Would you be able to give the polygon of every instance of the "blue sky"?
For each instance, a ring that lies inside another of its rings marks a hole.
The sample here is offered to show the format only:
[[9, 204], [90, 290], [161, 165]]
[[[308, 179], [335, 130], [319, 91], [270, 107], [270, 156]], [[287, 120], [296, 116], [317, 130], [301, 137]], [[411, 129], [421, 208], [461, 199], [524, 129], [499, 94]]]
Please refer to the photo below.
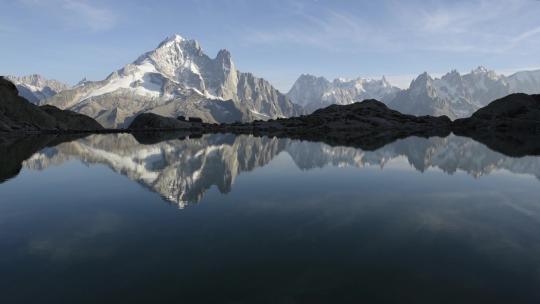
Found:
[[221, 47], [229, 49], [238, 68], [268, 79], [282, 91], [287, 91], [300, 73], [311, 73], [332, 79], [336, 77], [376, 77], [387, 75], [390, 80], [402, 86], [406, 85], [413, 76], [425, 71], [436, 75], [455, 68], [462, 72], [467, 72], [479, 65], [507, 73], [515, 70], [540, 68], [540, 0], [422, 1], [280, 1], [231, 0], [223, 1], [187, 0], [183, 1], [67, 0], [3, 0], [0, 15], [0, 74], [20, 75], [36, 73], [73, 84], [85, 77], [91, 80], [101, 80], [113, 71], [134, 60], [141, 54], [156, 47], [160, 41], [175, 33], [198, 40], [207, 54], [213, 58]]

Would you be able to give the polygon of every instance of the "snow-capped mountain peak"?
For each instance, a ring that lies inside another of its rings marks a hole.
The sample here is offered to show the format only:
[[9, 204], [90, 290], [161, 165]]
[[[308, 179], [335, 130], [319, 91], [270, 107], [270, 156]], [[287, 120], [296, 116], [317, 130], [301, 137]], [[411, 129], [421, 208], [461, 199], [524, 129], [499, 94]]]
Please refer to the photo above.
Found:
[[301, 114], [301, 109], [293, 104], [267, 82], [250, 74], [237, 71], [229, 51], [224, 49], [219, 51], [215, 58], [211, 58], [205, 54], [197, 41], [184, 38], [179, 35], [173, 35], [160, 42], [156, 48], [141, 55], [135, 61], [112, 73], [103, 81], [87, 82], [62, 96], [46, 101], [61, 108], [67, 108], [96, 118], [102, 125], [110, 127], [124, 125], [138, 113], [152, 111], [166, 116], [191, 115], [198, 116], [209, 122], [220, 122], [252, 119], [253, 114], [257, 119], [273, 118]]
[[471, 73], [476, 74], [487, 74], [489, 71], [486, 67], [482, 66], [478, 66], [478, 67], [472, 70]]
[[310, 111], [333, 104], [349, 104], [354, 102], [372, 98], [387, 101], [394, 97], [399, 89], [391, 85], [384, 77], [380, 80], [367, 78], [345, 79], [347, 78], [336, 78], [331, 82], [323, 77], [318, 77], [307, 74], [301, 74], [287, 95], [296, 103], [305, 107]]
[[43, 100], [56, 94], [61, 91], [69, 88], [68, 85], [56, 80], [51, 79], [47, 79], [39, 74], [34, 74], [30, 75], [18, 77], [16, 76], [6, 76], [6, 78], [14, 83], [17, 87], [20, 95], [24, 97], [28, 100], [33, 103], [38, 104]]
[[187, 40], [180, 35], [178, 34], [174, 34], [168, 37], [160, 43], [158, 47], [160, 47], [166, 44], [173, 43], [179, 43], [185, 40]]
[[433, 78], [427, 73], [429, 72], [424, 72], [417, 77], [417, 78], [412, 81], [410, 87], [413, 88], [411, 87], [423, 86], [431, 84], [433, 82]]
[[460, 74], [457, 70], [453, 70], [439, 78], [432, 78], [425, 72], [412, 81], [410, 87], [397, 95], [397, 96], [388, 106], [404, 113], [419, 115], [446, 115], [452, 118], [467, 117], [479, 108], [485, 106], [492, 101], [512, 93], [522, 92], [531, 94], [540, 92], [540, 71], [519, 72], [509, 76], [505, 76], [483, 66], [479, 66], [467, 74]]

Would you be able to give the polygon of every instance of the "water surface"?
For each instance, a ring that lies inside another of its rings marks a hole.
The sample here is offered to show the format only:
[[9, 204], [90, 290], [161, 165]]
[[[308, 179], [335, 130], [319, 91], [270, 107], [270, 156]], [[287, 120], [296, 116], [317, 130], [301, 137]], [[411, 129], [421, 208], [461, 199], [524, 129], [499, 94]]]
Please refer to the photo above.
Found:
[[2, 303], [115, 303], [119, 302], [244, 303], [340, 303], [344, 302], [447, 303], [471, 302], [482, 303], [533, 303], [540, 300], [540, 158], [532, 156], [517, 158], [506, 156], [470, 139], [454, 136], [427, 139], [412, 137], [396, 141], [375, 151], [364, 151], [350, 147], [334, 147], [321, 143], [252, 136], [216, 135], [160, 141], [139, 140], [128, 134], [90, 136], [57, 144], [53, 141], [34, 153], [28, 143], [21, 144], [4, 151], [30, 151], [25, 161], [13, 153], [1, 161], [3, 182], [0, 186], [0, 298]]

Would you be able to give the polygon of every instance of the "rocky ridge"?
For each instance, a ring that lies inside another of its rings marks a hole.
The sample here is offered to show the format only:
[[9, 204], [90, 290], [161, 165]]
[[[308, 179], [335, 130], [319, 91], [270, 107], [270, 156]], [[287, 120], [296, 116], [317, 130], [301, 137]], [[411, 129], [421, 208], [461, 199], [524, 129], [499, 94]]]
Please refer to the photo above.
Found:
[[47, 79], [37, 73], [32, 75], [22, 76], [21, 77], [13, 76], [9, 75], [4, 77], [15, 84], [18, 90], [19, 94], [30, 102], [38, 105], [44, 100], [55, 95], [60, 92], [69, 88], [68, 85], [59, 81], [51, 79]]
[[46, 106], [38, 107], [19, 95], [17, 88], [12, 82], [0, 76], [0, 132], [41, 132], [46, 131], [50, 132], [75, 131], [98, 131], [104, 128], [94, 120], [83, 115], [70, 111], [61, 110], [52, 106]]

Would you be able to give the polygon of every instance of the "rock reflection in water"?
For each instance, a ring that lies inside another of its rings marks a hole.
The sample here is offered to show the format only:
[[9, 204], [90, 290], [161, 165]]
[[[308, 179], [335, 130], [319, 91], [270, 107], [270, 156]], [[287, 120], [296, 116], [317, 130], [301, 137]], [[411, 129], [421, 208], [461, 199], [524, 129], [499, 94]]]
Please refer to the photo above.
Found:
[[229, 192], [237, 176], [242, 173], [267, 164], [280, 153], [288, 153], [299, 168], [307, 170], [328, 165], [361, 167], [375, 165], [384, 168], [387, 163], [398, 158], [405, 158], [412, 167], [421, 172], [436, 167], [450, 175], [460, 170], [477, 178], [503, 168], [514, 173], [529, 174], [540, 178], [540, 158], [531, 156], [513, 158], [491, 150], [484, 145], [468, 138], [454, 136], [425, 138], [411, 137], [394, 142], [374, 151], [365, 151], [355, 148], [338, 146], [333, 147], [323, 143], [293, 140], [285, 138], [256, 137], [248, 135], [210, 134], [190, 138], [180, 134], [162, 141], [157, 138], [137, 138], [128, 134], [115, 134], [111, 135], [96, 135], [46, 148], [35, 154], [23, 163], [25, 167], [41, 171], [52, 165], [61, 164], [70, 159], [76, 159], [91, 164], [105, 164], [115, 171], [141, 184], [182, 208], [189, 203], [201, 201], [204, 193], [214, 185], [223, 193]]

